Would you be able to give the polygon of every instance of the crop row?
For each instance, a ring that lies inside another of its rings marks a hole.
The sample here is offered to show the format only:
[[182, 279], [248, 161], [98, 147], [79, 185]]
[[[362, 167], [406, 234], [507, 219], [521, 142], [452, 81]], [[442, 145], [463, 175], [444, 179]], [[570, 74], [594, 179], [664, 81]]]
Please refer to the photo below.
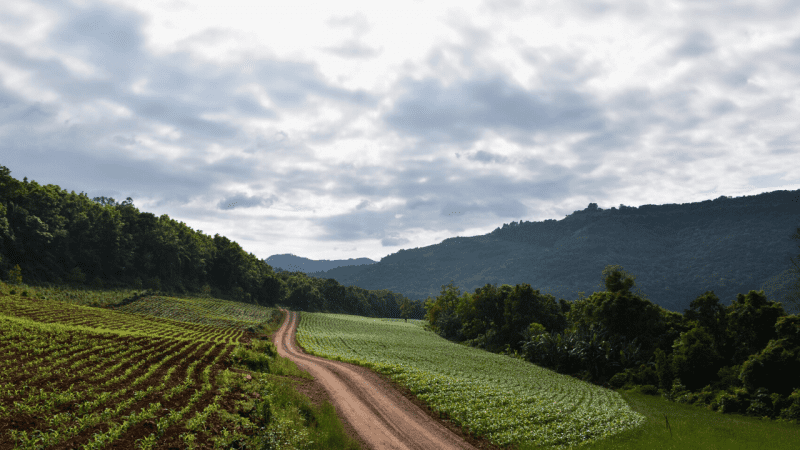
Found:
[[106, 448], [134, 442], [137, 448], [152, 448], [170, 429], [190, 443], [204, 428], [209, 414], [217, 410], [230, 390], [218, 381], [223, 363], [236, 347], [228, 342], [237, 341], [243, 332], [232, 329], [224, 330], [209, 325], [185, 324], [162, 318], [150, 318], [101, 309], [14, 296], [0, 296], [0, 431], [0, 448]]
[[298, 343], [309, 353], [330, 359], [335, 359], [368, 367], [385, 374], [408, 388], [438, 412], [447, 414], [455, 422], [501, 446], [513, 443], [527, 442], [554, 448], [565, 448], [600, 439], [640, 426], [646, 420], [643, 416], [632, 411], [618, 393], [589, 384], [518, 359], [452, 343], [423, 328], [421, 322], [407, 323], [345, 315], [302, 312], [297, 332]]

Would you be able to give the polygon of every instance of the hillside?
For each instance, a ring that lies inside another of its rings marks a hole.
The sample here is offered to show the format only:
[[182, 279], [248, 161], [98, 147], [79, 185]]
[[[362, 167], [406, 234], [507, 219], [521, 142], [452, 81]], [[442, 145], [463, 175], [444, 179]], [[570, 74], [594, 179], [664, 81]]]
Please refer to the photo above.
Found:
[[735, 198], [723, 197], [696, 203], [602, 209], [593, 204], [560, 220], [505, 224], [488, 235], [449, 238], [436, 245], [398, 251], [371, 265], [343, 267], [308, 275], [319, 278], [333, 278], [343, 285], [397, 292], [413, 300], [421, 300], [439, 294], [441, 286], [451, 281], [465, 293], [488, 284], [530, 284], [532, 288], [569, 300], [577, 299], [579, 292], [590, 294], [603, 286], [600, 274], [605, 266], [618, 264], [636, 279], [637, 290], [654, 303], [673, 311], [684, 311], [691, 301], [708, 290], [714, 291], [724, 304], [730, 304], [738, 293], [764, 289], [769, 299], [779, 301], [788, 293], [792, 282], [790, 257], [796, 256], [797, 248], [790, 237], [800, 224], [800, 194], [800, 190], [774, 192]]
[[323, 272], [341, 267], [359, 267], [363, 265], [373, 264], [377, 262], [368, 258], [362, 258], [342, 260], [314, 260], [289, 254], [283, 254], [279, 255], [272, 255], [263, 261], [268, 264], [276, 270], [280, 269], [291, 272], [300, 271], [309, 274]]

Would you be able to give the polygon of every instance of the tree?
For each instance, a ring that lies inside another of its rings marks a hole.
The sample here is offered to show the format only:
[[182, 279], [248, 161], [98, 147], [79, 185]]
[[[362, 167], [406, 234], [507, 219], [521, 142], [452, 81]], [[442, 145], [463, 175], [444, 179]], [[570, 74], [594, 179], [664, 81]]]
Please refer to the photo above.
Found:
[[425, 301], [426, 315], [426, 319], [434, 332], [438, 332], [437, 327], [438, 316], [446, 311], [454, 311], [461, 293], [459, 288], [455, 287], [452, 280], [447, 286], [443, 285], [441, 287], [440, 295], [435, 298], [428, 297]]
[[[672, 371], [683, 383], [690, 390], [697, 390], [712, 382], [718, 370], [721, 358], [714, 348], [712, 336], [704, 328], [699, 325], [680, 336], [673, 346], [674, 351], [672, 357]], [[662, 377], [664, 372], [662, 368]]]
[[726, 332], [727, 326], [727, 318], [725, 308], [719, 302], [719, 298], [715, 295], [713, 291], [706, 291], [704, 294], [698, 297], [690, 303], [690, 307], [684, 311], [684, 318], [689, 321], [696, 321], [705, 329], [710, 333], [714, 341], [714, 347], [720, 355], [731, 356], [729, 353], [730, 349], [728, 345]]
[[796, 376], [800, 371], [800, 317], [793, 315], [779, 318], [775, 326], [777, 339], [770, 341], [765, 349], [755, 355], [751, 355], [742, 366], [740, 377], [745, 387], [750, 391], [763, 387], [782, 395], [788, 395], [793, 391], [800, 388], [800, 380]]
[[408, 318], [413, 308], [413, 307], [409, 299], [405, 298], [400, 305], [401, 315], [401, 316], [405, 321], [407, 323]]
[[776, 339], [775, 325], [779, 317], [786, 316], [785, 312], [779, 303], [767, 300], [763, 292], [751, 290], [747, 295], [738, 294], [736, 299], [727, 309], [728, 337], [732, 342], [733, 354], [731, 364], [742, 364], [749, 356], [763, 350], [770, 340]]
[[639, 337], [645, 345], [645, 352], [651, 352], [655, 346], [656, 339], [666, 327], [663, 315], [660, 308], [642, 296], [630, 292], [630, 288], [634, 286], [633, 278], [625, 274], [619, 266], [607, 266], [603, 273], [607, 291], [594, 293], [588, 298], [575, 301], [568, 315], [573, 331], [581, 327], [587, 327], [594, 323], [600, 323], [608, 329], [612, 337], [622, 337], [632, 340]]

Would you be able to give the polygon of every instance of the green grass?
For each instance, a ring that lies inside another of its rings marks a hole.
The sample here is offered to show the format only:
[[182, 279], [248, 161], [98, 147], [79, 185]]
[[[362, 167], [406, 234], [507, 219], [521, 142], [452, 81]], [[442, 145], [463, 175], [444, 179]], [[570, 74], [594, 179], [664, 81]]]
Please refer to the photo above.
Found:
[[659, 396], [645, 395], [634, 390], [621, 390], [617, 390], [634, 411], [646, 417], [646, 422], [638, 429], [615, 436], [599, 442], [581, 447], [582, 450], [670, 450], [687, 449], [710, 450], [790, 450], [800, 448], [800, 426], [790, 423], [778, 422], [736, 414], [723, 414], [693, 405], [671, 402]]
[[800, 428], [797, 424], [771, 421], [735, 414], [723, 414], [702, 407], [668, 401], [658, 395], [645, 395], [636, 391], [604, 389], [542, 368], [513, 357], [495, 354], [453, 343], [423, 329], [423, 321], [400, 321], [335, 314], [303, 313], [298, 328], [298, 341], [308, 351], [324, 357], [355, 363], [386, 374], [407, 387], [435, 410], [445, 413], [453, 420], [475, 431], [496, 445], [522, 450], [535, 449], [643, 449], [800, 449]]

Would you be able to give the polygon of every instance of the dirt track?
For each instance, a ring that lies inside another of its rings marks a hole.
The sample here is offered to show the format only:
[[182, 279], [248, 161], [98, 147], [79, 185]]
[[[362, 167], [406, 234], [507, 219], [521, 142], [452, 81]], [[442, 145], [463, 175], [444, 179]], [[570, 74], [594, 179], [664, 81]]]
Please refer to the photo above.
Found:
[[358, 440], [368, 449], [425, 450], [435, 449], [452, 450], [490, 448], [485, 445], [473, 446], [457, 433], [431, 417], [431, 411], [425, 411], [398, 391], [381, 376], [365, 368], [342, 362], [329, 360], [306, 354], [297, 344], [295, 338], [298, 319], [297, 313], [283, 310], [286, 314], [283, 324], [274, 339], [279, 355], [293, 360], [299, 368], [314, 376], [328, 394], [340, 417], [347, 422], [347, 428], [356, 432]]

